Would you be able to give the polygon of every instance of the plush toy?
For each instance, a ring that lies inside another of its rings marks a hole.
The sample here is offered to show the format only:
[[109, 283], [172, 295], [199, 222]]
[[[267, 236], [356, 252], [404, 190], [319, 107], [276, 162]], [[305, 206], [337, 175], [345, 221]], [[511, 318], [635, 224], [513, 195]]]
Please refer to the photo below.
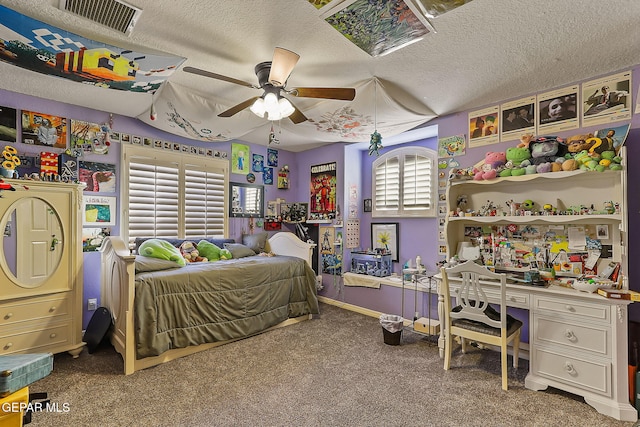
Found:
[[505, 152], [487, 152], [485, 156], [484, 164], [479, 168], [481, 169], [476, 169], [474, 176], [474, 180], [484, 180], [491, 179], [495, 178], [498, 174], [498, 170], [504, 166], [506, 162], [506, 156]]
[[200, 256], [199, 252], [196, 246], [193, 242], [189, 241], [185, 241], [180, 245], [179, 249], [183, 257], [186, 261], [190, 263], [199, 262], [206, 262], [209, 260], [205, 257]]
[[500, 172], [500, 177], [509, 176], [519, 176], [524, 175], [526, 171], [524, 167], [529, 164], [524, 162], [531, 158], [531, 154], [528, 148], [520, 147], [511, 147], [506, 150], [505, 155], [508, 164], [513, 165], [511, 168], [506, 168]]
[[564, 144], [562, 139], [554, 136], [538, 137], [530, 143], [529, 148], [532, 156], [531, 163], [537, 166], [537, 173], [554, 172], [562, 170], [561, 163], [556, 161], [563, 158], [566, 146]]
[[601, 159], [599, 163], [601, 165], [608, 169], [613, 170], [621, 170], [622, 168], [621, 161], [622, 163], [622, 158], [616, 155], [615, 151], [611, 150], [601, 152]]
[[525, 134], [520, 137], [520, 143], [516, 146], [519, 148], [526, 148], [528, 149], [530, 144], [534, 139], [534, 135], [532, 134]]
[[566, 139], [565, 143], [567, 148], [567, 152], [574, 154], [584, 150], [588, 150], [591, 148], [592, 142], [588, 142], [593, 136], [592, 132], [588, 134], [581, 134], [572, 136]]
[[148, 239], [141, 244], [138, 249], [138, 254], [143, 256], [173, 261], [182, 266], [186, 266], [186, 262], [181, 253], [180, 250], [167, 241], [160, 239]]

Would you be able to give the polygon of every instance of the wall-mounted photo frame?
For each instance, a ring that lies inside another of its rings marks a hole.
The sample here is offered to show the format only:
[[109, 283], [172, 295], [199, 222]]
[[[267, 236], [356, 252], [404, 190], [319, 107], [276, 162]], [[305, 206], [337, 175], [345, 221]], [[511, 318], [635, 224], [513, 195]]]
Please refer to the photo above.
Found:
[[83, 206], [82, 210], [83, 216], [83, 226], [93, 227], [116, 226], [116, 197], [106, 196], [92, 196], [83, 196]]
[[364, 199], [363, 206], [364, 213], [365, 212], [372, 212], [372, 199]]
[[383, 249], [391, 254], [391, 258], [393, 262], [399, 262], [399, 232], [398, 234], [399, 227], [399, 223], [371, 223], [371, 245], [374, 250]]

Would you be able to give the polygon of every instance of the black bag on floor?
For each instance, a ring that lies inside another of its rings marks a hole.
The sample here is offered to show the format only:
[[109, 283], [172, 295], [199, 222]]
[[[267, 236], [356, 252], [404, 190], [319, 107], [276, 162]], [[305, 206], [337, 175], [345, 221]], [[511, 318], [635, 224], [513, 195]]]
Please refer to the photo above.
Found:
[[86, 343], [88, 351], [90, 354], [95, 351], [106, 336], [112, 324], [112, 321], [110, 313], [106, 307], [99, 307], [92, 316], [84, 334], [83, 341]]

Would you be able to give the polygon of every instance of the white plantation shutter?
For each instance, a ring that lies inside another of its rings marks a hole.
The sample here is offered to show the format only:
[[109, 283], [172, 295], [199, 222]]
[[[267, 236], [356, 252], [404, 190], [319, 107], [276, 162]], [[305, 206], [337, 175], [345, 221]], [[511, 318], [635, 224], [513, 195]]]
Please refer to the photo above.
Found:
[[436, 179], [436, 155], [435, 151], [422, 147], [405, 147], [388, 152], [376, 159], [373, 164], [373, 217], [431, 216], [436, 216], [434, 201]]
[[123, 216], [122, 232], [130, 244], [138, 237], [177, 238], [214, 237], [227, 237], [227, 215], [228, 161], [173, 152], [166, 152], [144, 147], [123, 145], [122, 197], [129, 202], [121, 204], [126, 210]]

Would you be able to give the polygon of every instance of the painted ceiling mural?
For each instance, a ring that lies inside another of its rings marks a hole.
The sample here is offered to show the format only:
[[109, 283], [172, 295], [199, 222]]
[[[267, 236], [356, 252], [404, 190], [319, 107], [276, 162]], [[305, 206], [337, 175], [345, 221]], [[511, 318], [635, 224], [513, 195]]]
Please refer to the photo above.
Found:
[[154, 93], [167, 78], [184, 62], [185, 58], [136, 52], [88, 39], [23, 15], [0, 5], [0, 60], [26, 69], [83, 83], [112, 89], [137, 92]]

